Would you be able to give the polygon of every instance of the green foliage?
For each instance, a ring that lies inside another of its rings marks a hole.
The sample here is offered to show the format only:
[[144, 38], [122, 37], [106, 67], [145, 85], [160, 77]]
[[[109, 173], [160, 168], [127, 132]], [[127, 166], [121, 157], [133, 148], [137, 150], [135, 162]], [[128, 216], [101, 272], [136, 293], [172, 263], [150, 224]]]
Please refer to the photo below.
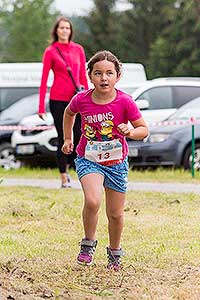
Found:
[[103, 0], [99, 1], [94, 1], [95, 6], [88, 16], [84, 17], [83, 20], [87, 26], [87, 30], [78, 35], [77, 41], [85, 46], [86, 53], [88, 58], [98, 50], [105, 49], [109, 49], [117, 55], [122, 62], [140, 62], [144, 64], [148, 67], [149, 61], [149, 53], [151, 46], [169, 22], [170, 18], [174, 11], [174, 4], [175, 0], [127, 0], [126, 2], [132, 5], [132, 8], [118, 13], [115, 9], [115, 5], [120, 1], [110, 1]]
[[168, 25], [162, 32], [159, 38], [153, 43], [151, 48], [150, 55], [149, 69], [151, 77], [156, 76], [199, 76], [200, 64], [200, 38], [199, 7], [199, 1], [188, 0], [190, 1], [181, 1], [179, 6], [176, 8], [176, 12], [173, 19]]
[[30, 62], [41, 61], [41, 57], [45, 47], [47, 46], [50, 35], [50, 29], [55, 19], [56, 13], [51, 11], [51, 6], [54, 0], [16, 0], [13, 5], [12, 11], [5, 11], [1, 18], [2, 26], [5, 30], [4, 34], [5, 38], [1, 40], [3, 43], [1, 53], [1, 62]]
[[84, 45], [87, 57], [88, 58], [92, 56], [95, 52], [99, 50], [108, 49], [114, 53], [119, 55], [120, 48], [118, 44], [120, 40], [118, 37], [119, 27], [119, 23], [118, 14], [114, 10], [116, 0], [109, 1], [105, 0], [94, 0], [95, 7], [89, 14], [88, 16], [83, 17], [83, 21], [84, 21], [87, 27], [87, 31], [81, 33], [77, 39], [77, 41]]
[[[200, 0], [194, 0], [125, 0], [122, 2], [131, 4], [131, 8], [124, 11], [117, 11], [116, 6], [121, 0], [93, 0], [95, 6], [88, 15], [83, 17], [74, 16], [71, 18], [75, 31], [75, 41], [83, 45], [88, 59], [98, 50], [107, 49], [116, 54], [122, 62], [139, 62], [145, 65], [147, 73], [149, 79], [162, 76], [199, 76], [200, 62]], [[53, 9], [54, 0], [2, 0], [0, 14], [0, 62], [22, 62], [41, 61], [42, 54], [50, 38], [50, 30], [58, 13]]]
[[123, 35], [124, 42], [127, 44], [125, 56], [125, 61], [137, 61], [142, 62], [147, 65], [148, 61], [148, 57], [150, 46], [154, 40], [158, 37], [162, 29], [165, 25], [167, 21], [168, 17], [165, 11], [167, 6], [168, 8], [175, 0], [169, 0], [165, 1], [159, 0], [129, 0], [128, 2], [132, 4], [133, 8], [124, 13], [122, 26], [127, 29], [126, 30]]

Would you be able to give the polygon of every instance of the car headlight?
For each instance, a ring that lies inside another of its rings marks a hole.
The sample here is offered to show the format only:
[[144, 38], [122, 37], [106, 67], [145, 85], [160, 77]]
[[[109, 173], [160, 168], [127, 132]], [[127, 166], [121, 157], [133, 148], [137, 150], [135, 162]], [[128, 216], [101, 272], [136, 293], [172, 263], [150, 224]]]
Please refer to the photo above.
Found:
[[155, 134], [150, 134], [148, 141], [151, 143], [157, 143], [165, 141], [169, 136], [169, 134], [161, 133], [157, 133]]

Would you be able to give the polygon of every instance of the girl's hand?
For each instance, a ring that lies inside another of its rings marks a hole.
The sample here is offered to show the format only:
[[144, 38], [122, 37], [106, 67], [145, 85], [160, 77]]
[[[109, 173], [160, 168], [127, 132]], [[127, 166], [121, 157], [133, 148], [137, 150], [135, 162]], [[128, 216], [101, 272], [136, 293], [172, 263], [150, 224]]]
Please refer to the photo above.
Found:
[[119, 132], [125, 136], [129, 134], [130, 133], [130, 129], [127, 124], [123, 123], [119, 124], [117, 128]]
[[73, 152], [74, 144], [73, 144], [71, 139], [66, 139], [64, 142], [64, 143], [61, 150], [62, 150], [63, 153], [68, 154], [69, 154]]

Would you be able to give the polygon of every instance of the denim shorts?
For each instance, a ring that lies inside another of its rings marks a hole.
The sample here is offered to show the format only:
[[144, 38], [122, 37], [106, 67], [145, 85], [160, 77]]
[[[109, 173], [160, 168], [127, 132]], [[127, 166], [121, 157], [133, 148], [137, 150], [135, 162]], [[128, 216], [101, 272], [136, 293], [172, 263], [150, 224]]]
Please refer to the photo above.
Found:
[[98, 173], [103, 175], [104, 177], [104, 181], [103, 186], [112, 189], [118, 192], [125, 193], [127, 189], [128, 181], [128, 158], [124, 158], [126, 159], [121, 163], [110, 166], [105, 166], [88, 160], [83, 157], [78, 156], [75, 160], [76, 170], [79, 180], [84, 176], [91, 173]]

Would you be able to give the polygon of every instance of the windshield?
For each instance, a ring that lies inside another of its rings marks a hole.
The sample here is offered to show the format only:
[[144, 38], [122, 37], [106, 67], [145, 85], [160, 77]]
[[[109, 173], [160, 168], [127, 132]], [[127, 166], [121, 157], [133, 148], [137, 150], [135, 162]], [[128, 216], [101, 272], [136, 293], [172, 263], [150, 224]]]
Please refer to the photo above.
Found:
[[120, 87], [119, 85], [119, 89], [124, 92], [130, 95], [139, 87]]
[[[38, 112], [39, 94], [36, 94], [23, 98], [20, 100], [16, 102], [0, 113], [0, 119], [1, 121], [10, 120], [14, 120], [17, 122], [18, 122], [23, 118], [30, 115], [35, 114]], [[49, 109], [46, 110], [49, 111]]]
[[195, 119], [200, 119], [200, 109], [199, 111], [200, 103], [200, 98], [197, 98], [189, 102], [181, 107], [172, 115], [167, 119], [170, 120], [178, 120], [176, 119], [183, 120], [187, 120], [193, 117]]

